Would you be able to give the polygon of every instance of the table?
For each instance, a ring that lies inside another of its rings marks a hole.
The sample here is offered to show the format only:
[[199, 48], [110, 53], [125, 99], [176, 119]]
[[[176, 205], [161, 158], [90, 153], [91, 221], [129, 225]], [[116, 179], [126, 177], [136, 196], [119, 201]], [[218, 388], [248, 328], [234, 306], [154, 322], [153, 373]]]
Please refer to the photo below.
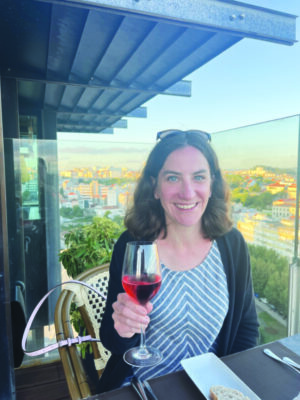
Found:
[[[273, 342], [269, 344], [260, 346], [238, 353], [224, 357], [222, 361], [229, 367], [263, 400], [292, 400], [300, 391], [300, 375], [289, 368], [269, 358], [263, 353], [263, 349], [267, 347], [280, 356], [287, 356], [300, 363], [300, 354], [297, 354], [287, 347], [295, 338], [290, 340]], [[183, 370], [156, 378], [149, 381], [153, 389], [159, 400], [205, 400], [205, 398], [200, 392], [193, 382]], [[130, 386], [90, 397], [91, 400], [139, 400], [138, 396]], [[300, 339], [300, 335], [296, 340], [296, 348]]]
[[287, 337], [279, 340], [280, 344], [281, 343], [288, 348], [298, 355], [300, 356], [300, 333], [292, 336]]

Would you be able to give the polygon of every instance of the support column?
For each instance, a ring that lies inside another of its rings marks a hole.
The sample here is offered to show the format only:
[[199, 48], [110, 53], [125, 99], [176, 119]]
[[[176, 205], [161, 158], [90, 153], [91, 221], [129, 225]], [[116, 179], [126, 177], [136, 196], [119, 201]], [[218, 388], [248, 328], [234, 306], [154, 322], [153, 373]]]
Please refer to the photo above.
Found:
[[5, 175], [4, 152], [4, 140], [2, 118], [2, 98], [1, 93], [2, 87], [0, 78], [0, 328], [0, 354], [1, 364], [6, 367], [1, 368], [0, 381], [0, 398], [16, 400], [15, 389], [14, 368], [13, 351], [12, 336], [11, 321], [10, 298], [9, 262], [8, 239], [6, 209], [6, 188]]
[[[57, 135], [56, 112], [44, 109], [41, 113], [42, 137], [43, 141], [47, 146], [47, 152], [46, 156], [39, 152], [40, 172], [43, 175], [45, 184], [42, 195], [44, 196], [44, 212], [43, 217], [45, 222], [47, 255], [47, 264], [48, 290], [61, 282], [61, 269], [58, 257], [60, 249], [60, 228], [59, 205], [59, 175], [58, 166]], [[49, 324], [53, 322], [55, 306], [59, 295], [59, 290], [49, 297], [48, 315]]]
[[289, 300], [288, 328], [288, 337], [295, 334], [300, 333], [300, 266], [299, 259], [290, 265]]
[[1, 78], [1, 93], [4, 143], [4, 153], [6, 188], [6, 203], [9, 256], [10, 291], [11, 307], [12, 332], [14, 356], [14, 363], [15, 367], [20, 366], [24, 355], [21, 346], [21, 340], [25, 325], [25, 284], [24, 235], [24, 230], [22, 216], [22, 194], [20, 161], [19, 156], [15, 158], [14, 154], [19, 145], [18, 141], [19, 135], [18, 86], [16, 79]]

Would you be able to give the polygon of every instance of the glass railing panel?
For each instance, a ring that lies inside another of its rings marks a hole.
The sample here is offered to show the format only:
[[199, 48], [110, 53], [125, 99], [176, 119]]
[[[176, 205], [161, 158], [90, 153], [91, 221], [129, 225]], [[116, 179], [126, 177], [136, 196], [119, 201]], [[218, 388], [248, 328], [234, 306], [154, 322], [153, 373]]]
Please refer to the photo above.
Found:
[[232, 216], [235, 226], [241, 231], [249, 246], [253, 273], [254, 288], [257, 298], [257, 308], [261, 325], [260, 330], [262, 343], [271, 341], [287, 335], [288, 300], [289, 294], [289, 265], [294, 257], [295, 235], [296, 189], [299, 124], [299, 115], [291, 117], [224, 131], [213, 134], [213, 146], [217, 152], [224, 175], [231, 189], [232, 209]]
[[[130, 203], [136, 180], [140, 173], [152, 145], [143, 143], [104, 143], [100, 141], [60, 141], [40, 140], [33, 137], [28, 139], [5, 140], [5, 154], [8, 170], [13, 172], [7, 177], [9, 186], [8, 195], [8, 209], [9, 239], [11, 266], [12, 296], [19, 281], [22, 285], [22, 306], [28, 319], [39, 300], [52, 288], [59, 283], [68, 280], [71, 276], [59, 260], [59, 256], [66, 248], [65, 235], [82, 226], [90, 225], [95, 218], [106, 217], [121, 227], [126, 208]], [[54, 315], [55, 305], [60, 292], [58, 288], [48, 299], [38, 313], [29, 332], [27, 343], [27, 350], [32, 351], [56, 342], [54, 323]], [[53, 351], [39, 357], [24, 357], [22, 366], [49, 362], [59, 358], [58, 351]]]
[[[37, 303], [47, 291], [60, 282], [66, 280], [71, 276], [59, 260], [61, 253], [68, 247], [65, 240], [67, 234], [82, 226], [90, 225], [95, 218], [107, 217], [122, 228], [122, 221], [127, 207], [131, 200], [136, 181], [154, 143], [122, 143], [102, 141], [100, 136], [98, 140], [73, 141], [68, 140], [50, 141], [31, 139], [9, 140], [5, 145], [7, 166], [15, 172], [7, 176], [10, 186], [8, 190], [8, 212], [11, 266], [11, 284], [13, 289], [17, 281], [25, 283], [24, 306], [28, 318]], [[242, 232], [249, 245], [253, 269], [254, 285], [261, 324], [261, 342], [269, 341], [274, 338], [286, 336], [288, 287], [288, 265], [293, 256], [294, 243], [295, 189], [297, 162], [298, 134], [299, 117], [295, 117], [214, 133], [212, 143], [218, 155], [222, 169], [232, 191], [232, 215], [235, 226]], [[53, 323], [55, 302], [59, 294], [59, 289], [40, 311], [34, 323], [28, 339], [27, 348], [33, 350], [56, 341]], [[58, 358], [58, 352], [52, 352], [40, 358], [24, 358], [23, 365], [50, 361]]]
[[[33, 136], [29, 139], [6, 139], [4, 143], [5, 151], [7, 198], [7, 208], [9, 243], [11, 294], [11, 299], [19, 304], [28, 319], [37, 303], [47, 292], [51, 288], [61, 282], [61, 269], [57, 254], [59, 250], [59, 213], [57, 143], [53, 141], [37, 141]], [[28, 337], [27, 350], [31, 351], [45, 346], [55, 341], [55, 333], [53, 323], [55, 305], [59, 294], [57, 291], [44, 304], [34, 320]], [[45, 355], [39, 359], [25, 356], [23, 360], [23, 365], [48, 361], [57, 358], [58, 354], [53, 352]]]

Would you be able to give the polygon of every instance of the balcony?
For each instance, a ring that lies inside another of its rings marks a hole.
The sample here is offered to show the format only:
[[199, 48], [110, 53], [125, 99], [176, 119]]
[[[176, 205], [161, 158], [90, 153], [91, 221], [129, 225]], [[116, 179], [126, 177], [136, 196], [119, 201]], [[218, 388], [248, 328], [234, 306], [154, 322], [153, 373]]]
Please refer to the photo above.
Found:
[[[80, 1], [24, 0], [17, 2], [5, 0], [0, 5], [0, 35], [8, 39], [0, 45], [1, 99], [0, 109], [1, 157], [1, 223], [0, 238], [1, 260], [1, 312], [5, 335], [0, 336], [11, 373], [1, 378], [9, 393], [14, 392], [14, 366], [18, 375], [40, 365], [51, 365], [55, 369], [58, 353], [52, 351], [39, 359], [24, 357], [20, 349], [20, 338], [25, 321], [40, 298], [51, 288], [68, 277], [57, 256], [65, 247], [64, 234], [77, 224], [88, 224], [93, 217], [108, 214], [111, 219], [120, 222], [130, 201], [134, 186], [150, 150], [154, 144], [156, 131], [166, 128], [200, 128], [212, 132], [212, 142], [232, 192], [232, 218], [248, 242], [253, 263], [253, 275], [262, 328], [260, 339], [262, 343], [299, 331], [299, 289], [295, 283], [299, 281], [298, 238], [299, 234], [299, 114], [292, 93], [299, 93], [293, 72], [298, 63], [296, 56], [295, 19], [292, 8], [283, 13], [249, 4], [216, 0], [190, 1], [190, 8], [170, 2], [168, 6], [158, 9], [150, 2], [120, 1], [118, 8], [109, 1]], [[52, 296], [36, 318], [28, 339], [28, 349], [35, 349], [55, 341], [53, 318], [58, 291]], [[276, 98], [282, 111], [278, 118], [278, 103], [263, 91], [275, 85], [277, 75], [285, 78]], [[279, 264], [268, 262], [264, 267], [269, 273], [262, 279], [262, 259], [266, 256]], [[15, 303], [11, 320], [20, 322], [10, 327], [10, 302]], [[282, 58], [277, 55], [277, 48], [284, 49]], [[265, 80], [265, 85], [256, 86], [258, 79]], [[207, 4], [212, 7], [213, 13], [206, 13]], [[16, 334], [16, 343], [9, 339]], [[256, 100], [246, 103], [248, 97]]]
[[[120, 223], [130, 202], [135, 184], [148, 154], [154, 143], [122, 143], [117, 141], [105, 142], [101, 140], [84, 142], [74, 142], [64, 139], [53, 141], [35, 139], [35, 135], [27, 140], [23, 131], [24, 139], [9, 139], [5, 147], [12, 151], [15, 162], [14, 181], [22, 183], [15, 195], [19, 202], [14, 209], [18, 232], [22, 231], [24, 236], [23, 272], [19, 271], [18, 279], [24, 282], [27, 290], [26, 309], [29, 316], [35, 305], [45, 292], [59, 283], [68, 279], [67, 273], [58, 260], [58, 254], [65, 248], [64, 235], [78, 226], [91, 223], [94, 217], [108, 215], [111, 219]], [[232, 218], [236, 227], [242, 232], [253, 254], [252, 269], [258, 307], [262, 308], [261, 299], [270, 306], [261, 312], [275, 316], [274, 320], [270, 320], [262, 333], [261, 342], [271, 338], [266, 332], [278, 331], [271, 340], [286, 336], [288, 332], [288, 314], [289, 266], [298, 258], [296, 251], [298, 239], [294, 214], [280, 218], [272, 214], [272, 207], [279, 202], [292, 200], [290, 188], [297, 183], [299, 114], [291, 117], [218, 132], [212, 134], [212, 145], [215, 149], [232, 192]], [[28, 348], [32, 349], [55, 341], [53, 318], [57, 294], [50, 299], [48, 307], [38, 314], [28, 342]], [[268, 188], [272, 182], [281, 182], [283, 189], [270, 194]], [[261, 263], [267, 256], [270, 262], [263, 266], [265, 275], [263, 280], [260, 262], [257, 258], [257, 248], [260, 249]], [[260, 140], [260, 152], [255, 151], [256, 139], [264, 134], [264, 141]], [[44, 362], [59, 356], [53, 352], [44, 357]], [[38, 361], [25, 357], [23, 366]], [[286, 295], [276, 298], [276, 287]], [[285, 146], [275, 138], [286, 137]], [[268, 151], [273, 140], [272, 152]], [[45, 242], [46, 251], [40, 246]], [[276, 274], [278, 281], [272, 283]], [[232, 142], [238, 143], [232, 148]], [[289, 155], [287, 162], [285, 152]]]

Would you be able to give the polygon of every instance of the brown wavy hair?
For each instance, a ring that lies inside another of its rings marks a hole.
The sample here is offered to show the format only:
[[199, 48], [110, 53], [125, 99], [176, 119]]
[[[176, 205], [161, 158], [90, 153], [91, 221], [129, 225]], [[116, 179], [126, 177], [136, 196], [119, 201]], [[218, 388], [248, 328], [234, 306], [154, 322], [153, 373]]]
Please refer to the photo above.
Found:
[[159, 173], [169, 155], [176, 150], [188, 146], [194, 147], [200, 151], [206, 159], [209, 165], [212, 181], [211, 196], [209, 200], [205, 211], [201, 219], [201, 230], [205, 237], [210, 239], [214, 239], [221, 236], [230, 230], [232, 226], [232, 222], [229, 213], [229, 189], [227, 184], [222, 175], [216, 154], [209, 142], [197, 133], [186, 131], [187, 132], [179, 131], [179, 133], [165, 137], [156, 144], [150, 153], [135, 190], [132, 207], [127, 210], [124, 221], [125, 225], [131, 234], [137, 239], [154, 240], [163, 232], [165, 238], [167, 234], [167, 228], [164, 211], [162, 207], [159, 199], [155, 199], [154, 193]]

